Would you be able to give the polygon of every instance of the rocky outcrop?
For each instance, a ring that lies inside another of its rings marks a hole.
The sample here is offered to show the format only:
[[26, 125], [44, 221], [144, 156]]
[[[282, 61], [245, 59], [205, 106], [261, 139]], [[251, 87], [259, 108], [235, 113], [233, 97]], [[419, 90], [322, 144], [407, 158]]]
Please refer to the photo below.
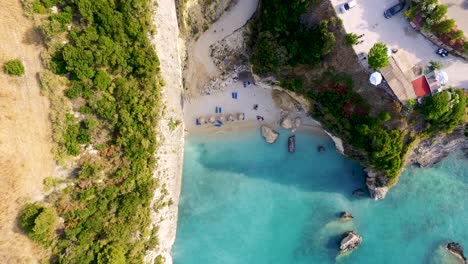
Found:
[[341, 240], [340, 247], [340, 254], [346, 253], [359, 247], [362, 241], [362, 237], [357, 234], [357, 233], [353, 231], [350, 231], [343, 234], [343, 239]]
[[275, 142], [279, 135], [279, 133], [278, 133], [270, 127], [266, 126], [267, 125], [262, 125], [261, 130], [262, 136], [265, 138], [266, 142], [271, 144]]
[[453, 242], [449, 242], [446, 247], [449, 252], [453, 255], [460, 259], [465, 263], [466, 263], [466, 258], [464, 255], [463, 248], [459, 243]]
[[459, 149], [468, 149], [468, 141], [464, 135], [463, 127], [458, 127], [460, 128], [455, 129], [451, 134], [443, 136], [439, 136], [421, 141], [415, 149], [411, 153], [406, 161], [406, 165], [411, 165], [416, 164], [422, 167], [426, 167], [432, 165], [441, 161], [451, 153]]
[[287, 115], [283, 117], [281, 121], [281, 126], [286, 129], [290, 129], [293, 128], [293, 123], [291, 117], [288, 115]]
[[343, 211], [345, 212], [341, 212], [340, 215], [340, 220], [345, 221], [349, 221], [353, 219], [354, 218], [350, 213]]
[[363, 171], [367, 174], [366, 179], [366, 183], [369, 193], [370, 197], [375, 200], [379, 200], [384, 199], [389, 189], [387, 185], [388, 181], [386, 177], [383, 173], [368, 168]]
[[300, 117], [296, 117], [294, 121], [294, 128], [297, 129], [301, 126], [302, 122], [301, 118]]

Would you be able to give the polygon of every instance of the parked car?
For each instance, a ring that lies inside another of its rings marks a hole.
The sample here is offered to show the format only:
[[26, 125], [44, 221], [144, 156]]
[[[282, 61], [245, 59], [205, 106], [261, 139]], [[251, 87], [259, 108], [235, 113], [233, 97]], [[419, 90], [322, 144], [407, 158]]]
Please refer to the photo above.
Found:
[[443, 48], [438, 48], [440, 49], [437, 49], [436, 53], [442, 57], [447, 57], [449, 54], [449, 52]]
[[344, 13], [353, 7], [357, 5], [357, 2], [355, 0], [351, 0], [353, 1], [350, 1], [340, 6], [340, 8], [339, 8], [341, 13]]
[[405, 3], [401, 3], [401, 2], [397, 4], [388, 9], [384, 12], [384, 17], [388, 19], [389, 18], [390, 18], [396, 14], [400, 12], [404, 9], [405, 5]]

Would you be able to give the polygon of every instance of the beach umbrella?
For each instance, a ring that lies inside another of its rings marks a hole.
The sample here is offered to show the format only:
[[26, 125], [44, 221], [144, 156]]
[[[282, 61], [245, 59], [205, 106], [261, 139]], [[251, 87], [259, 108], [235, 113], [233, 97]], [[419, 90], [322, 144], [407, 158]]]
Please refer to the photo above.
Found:
[[234, 116], [231, 114], [229, 114], [228, 117], [228, 121], [234, 121]]
[[239, 120], [243, 120], [244, 118], [244, 113], [238, 113], [237, 117], [238, 119]]
[[224, 121], [225, 119], [224, 115], [220, 115], [218, 118], [219, 121]]
[[215, 118], [214, 116], [210, 116], [208, 120], [209, 123], [214, 123], [216, 119]]
[[206, 123], [206, 119], [203, 117], [199, 117], [199, 122], [203, 124], [204, 123]]
[[449, 79], [448, 80], [448, 76], [446, 72], [442, 71], [440, 71], [437, 75], [437, 79], [441, 85], [443, 85], [447, 84]]
[[382, 81], [382, 76], [379, 72], [375, 72], [371, 74], [369, 80], [371, 84], [375, 85], [379, 85]]

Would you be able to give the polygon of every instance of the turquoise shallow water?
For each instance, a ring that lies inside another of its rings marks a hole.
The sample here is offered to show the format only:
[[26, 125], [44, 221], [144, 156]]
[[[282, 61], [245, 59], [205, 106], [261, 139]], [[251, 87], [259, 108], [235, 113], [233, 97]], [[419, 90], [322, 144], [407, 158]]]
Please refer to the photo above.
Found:
[[[288, 153], [286, 147], [287, 133], [283, 130], [277, 144], [267, 145], [256, 130], [234, 134], [214, 135], [191, 135], [186, 141], [183, 183], [179, 212], [178, 232], [173, 254], [175, 264], [300, 263], [449, 263], [454, 261], [439, 245], [449, 240], [455, 240], [468, 248], [468, 162], [459, 154], [455, 154], [436, 166], [424, 169], [408, 168], [384, 201], [374, 201], [367, 198], [355, 198], [350, 193], [358, 187], [365, 188], [360, 166], [335, 152], [333, 142], [326, 137], [303, 132], [296, 133], [297, 151], [293, 154]], [[336, 257], [339, 235], [346, 230], [355, 230], [364, 238], [361, 247], [348, 255]], [[340, 211], [350, 211], [355, 217], [352, 222], [344, 223], [336, 220]], [[326, 147], [326, 153], [318, 153], [317, 148], [320, 144]]]

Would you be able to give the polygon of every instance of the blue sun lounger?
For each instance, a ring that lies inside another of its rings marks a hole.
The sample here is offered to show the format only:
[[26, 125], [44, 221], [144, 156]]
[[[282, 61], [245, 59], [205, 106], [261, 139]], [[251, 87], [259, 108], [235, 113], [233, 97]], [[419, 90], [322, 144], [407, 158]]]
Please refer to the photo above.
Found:
[[201, 125], [201, 124], [198, 118], [196, 120], [196, 124], [197, 126]]

